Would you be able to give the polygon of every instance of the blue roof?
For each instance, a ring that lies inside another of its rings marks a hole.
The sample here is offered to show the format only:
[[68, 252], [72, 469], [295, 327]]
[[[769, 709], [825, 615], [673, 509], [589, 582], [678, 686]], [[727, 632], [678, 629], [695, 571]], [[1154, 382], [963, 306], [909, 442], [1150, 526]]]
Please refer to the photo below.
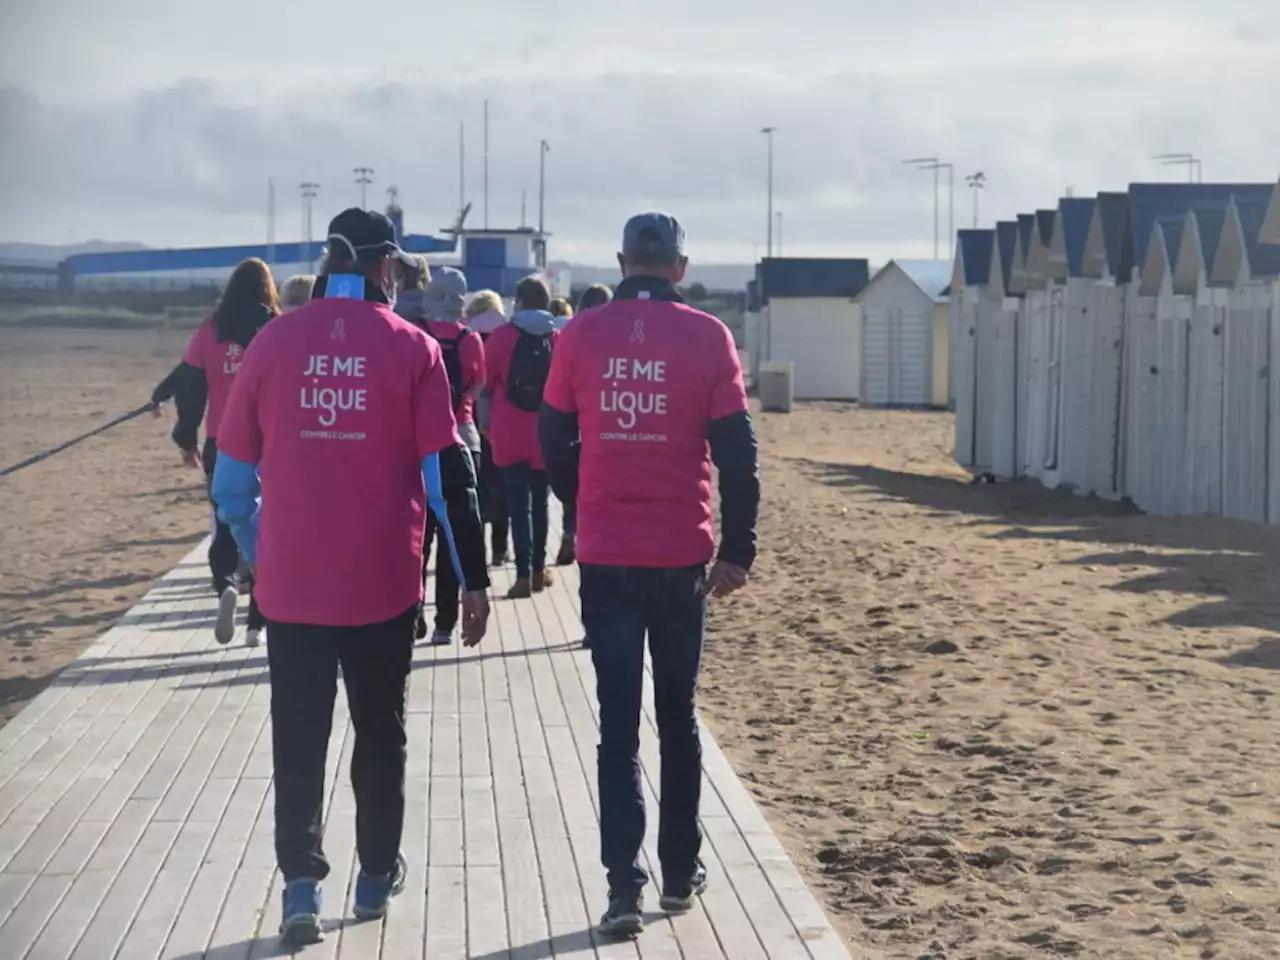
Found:
[[[318, 258], [323, 250], [323, 242], [318, 241], [308, 245], [296, 242], [275, 244], [270, 250], [266, 244], [196, 248], [153, 249], [77, 254], [68, 257], [65, 262], [73, 275], [79, 276], [124, 273], [153, 272], [230, 268], [249, 258], [268, 259], [269, 254], [275, 263], [303, 263]], [[453, 252], [457, 241], [422, 235], [407, 235], [400, 239], [405, 252], [422, 254]]]
[[762, 301], [766, 303], [773, 298], [827, 297], [854, 298], [869, 284], [869, 263], [866, 259], [824, 258], [770, 258], [762, 261], [757, 268], [757, 274], [761, 282]]
[[1185, 223], [1185, 216], [1171, 216], [1158, 217], [1157, 223], [1163, 234], [1167, 262], [1172, 267], [1176, 262], [1177, 253]]
[[1129, 216], [1129, 199], [1127, 194], [1122, 192], [1102, 192], [1097, 195], [1096, 202], [1097, 211], [1101, 221], [1102, 235], [1108, 272], [1116, 279], [1127, 281], [1127, 275], [1122, 276], [1121, 267]]
[[1009, 286], [1015, 245], [1017, 237], [1018, 224], [1014, 221], [999, 221], [996, 226], [996, 245], [998, 250], [1002, 272], [1003, 296], [1012, 296]]
[[995, 234], [993, 229], [960, 229], [958, 233], [960, 253], [964, 267], [964, 281], [966, 285], [984, 285], [989, 281]]
[[[953, 266], [950, 261], [925, 259], [896, 259], [889, 262], [899, 267], [932, 301], [939, 302], [945, 298], [945, 293], [951, 281]], [[963, 250], [964, 234], [971, 231], [960, 230], [961, 245]], [[987, 282], [983, 278], [980, 282]]]
[[1042, 209], [1035, 212], [1035, 224], [1042, 244], [1048, 249], [1051, 242], [1057, 213], [1057, 209], [1049, 210]]
[[1126, 231], [1125, 245], [1128, 249], [1120, 265], [1132, 264], [1141, 265], [1144, 261], [1154, 222], [1160, 217], [1175, 216], [1181, 220], [1192, 207], [1202, 203], [1226, 205], [1233, 195], [1244, 201], [1268, 202], [1275, 184], [1198, 184], [1166, 183], [1137, 183], [1129, 185], [1129, 227]]
[[1259, 202], [1237, 198], [1235, 200], [1244, 236], [1245, 254], [1251, 276], [1255, 278], [1280, 276], [1280, 245], [1260, 243], [1259, 238], [1270, 200]]
[[1212, 265], [1219, 245], [1226, 217], [1225, 207], [1198, 205], [1191, 209], [1190, 213], [1194, 218], [1200, 245], [1200, 254], [1206, 272], [1212, 269]]
[[1033, 232], [1036, 226], [1036, 219], [1034, 214], [1017, 214], [1017, 233], [1023, 255], [1025, 257], [1030, 247]]
[[1062, 229], [1069, 277], [1077, 277], [1081, 276], [1084, 249], [1086, 244], [1096, 202], [1094, 198], [1062, 198], [1059, 203], [1059, 225]]

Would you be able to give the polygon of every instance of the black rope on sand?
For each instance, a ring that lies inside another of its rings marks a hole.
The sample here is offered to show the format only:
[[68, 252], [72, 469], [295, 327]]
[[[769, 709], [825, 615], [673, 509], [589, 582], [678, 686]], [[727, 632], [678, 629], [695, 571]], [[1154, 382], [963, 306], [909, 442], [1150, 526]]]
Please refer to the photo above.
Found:
[[19, 471], [51, 457], [81, 442], [156, 409], [156, 404], [150, 403], [117, 418], [104, 425], [66, 442], [56, 447], [31, 457], [21, 462], [0, 470], [0, 478], [6, 477]]

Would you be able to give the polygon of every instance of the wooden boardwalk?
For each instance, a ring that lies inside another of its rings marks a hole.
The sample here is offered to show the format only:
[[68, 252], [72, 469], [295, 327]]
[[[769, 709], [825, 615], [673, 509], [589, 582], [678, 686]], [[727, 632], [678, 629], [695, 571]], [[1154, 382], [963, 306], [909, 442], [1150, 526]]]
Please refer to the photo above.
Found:
[[[551, 591], [532, 600], [495, 603], [490, 636], [475, 650], [418, 648], [411, 682], [405, 851], [411, 867], [408, 888], [384, 923], [349, 922], [354, 863], [353, 798], [347, 776], [353, 737], [341, 692], [329, 752], [327, 849], [334, 868], [325, 886], [326, 942], [303, 952], [306, 958], [532, 960], [551, 957], [833, 960], [850, 956], [710, 735], [705, 733], [704, 852], [712, 884], [696, 911], [671, 921], [655, 913], [637, 942], [599, 943], [589, 930], [605, 904], [604, 877], [598, 862], [594, 682], [589, 653], [580, 649], [576, 572], [568, 568]], [[200, 547], [0, 732], [0, 956], [8, 960], [155, 960], [161, 958], [240, 960], [281, 955], [275, 934], [281, 909], [272, 845], [271, 754], [265, 650], [215, 645], [204, 552]], [[651, 815], [656, 808], [658, 753], [650, 690], [647, 695], [641, 747]], [[656, 864], [653, 814], [645, 855]]]

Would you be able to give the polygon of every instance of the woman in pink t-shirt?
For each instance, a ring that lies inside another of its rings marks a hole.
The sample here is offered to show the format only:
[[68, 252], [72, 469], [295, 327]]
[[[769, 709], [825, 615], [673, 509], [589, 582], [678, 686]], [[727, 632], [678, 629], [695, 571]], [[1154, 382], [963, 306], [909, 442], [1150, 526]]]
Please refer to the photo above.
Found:
[[[212, 477], [217, 458], [217, 435], [228, 396], [248, 343], [267, 321], [281, 313], [275, 282], [267, 265], [257, 258], [244, 261], [234, 270], [212, 315], [201, 324], [190, 340], [176, 382], [175, 398], [178, 418], [172, 437], [183, 453], [184, 462]], [[213, 512], [213, 536], [208, 555], [214, 589], [220, 599], [214, 637], [221, 643], [228, 643], [234, 637], [238, 592], [234, 583], [241, 559], [229, 527]], [[265, 621], [253, 600], [251, 580], [246, 642], [251, 647], [259, 644]], [[202, 420], [204, 424], [205, 442], [201, 452], [197, 439]]]

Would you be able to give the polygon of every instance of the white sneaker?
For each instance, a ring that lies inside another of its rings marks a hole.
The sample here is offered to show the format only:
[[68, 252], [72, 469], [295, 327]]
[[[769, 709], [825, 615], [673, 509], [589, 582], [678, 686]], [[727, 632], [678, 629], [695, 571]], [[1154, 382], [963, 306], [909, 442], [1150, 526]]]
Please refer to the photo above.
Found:
[[253, 628], [246, 631], [246, 646], [250, 648], [255, 648], [259, 646], [261, 642], [262, 631], [261, 628]]
[[220, 644], [228, 644], [234, 637], [236, 625], [236, 616], [239, 594], [235, 587], [227, 586], [219, 597], [217, 617], [214, 629], [215, 640]]

